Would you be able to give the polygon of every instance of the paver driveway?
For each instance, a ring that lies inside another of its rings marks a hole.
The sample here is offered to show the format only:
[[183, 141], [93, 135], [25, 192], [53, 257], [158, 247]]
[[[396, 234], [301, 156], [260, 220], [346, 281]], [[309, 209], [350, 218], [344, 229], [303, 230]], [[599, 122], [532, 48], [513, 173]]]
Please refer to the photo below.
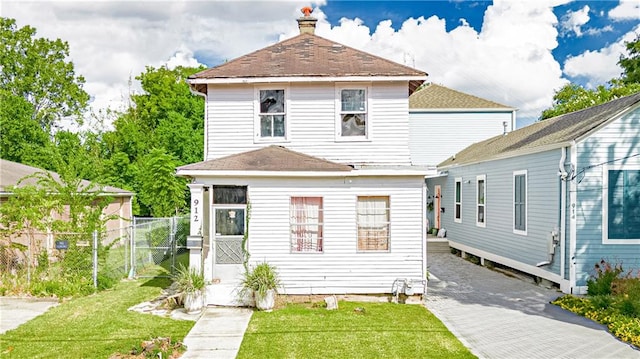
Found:
[[605, 327], [548, 303], [562, 294], [519, 279], [512, 278], [446, 253], [429, 253], [428, 258], [429, 271], [432, 275], [428, 284], [426, 307], [438, 317], [479, 358], [586, 358], [640, 358], [640, 352], [609, 334]]

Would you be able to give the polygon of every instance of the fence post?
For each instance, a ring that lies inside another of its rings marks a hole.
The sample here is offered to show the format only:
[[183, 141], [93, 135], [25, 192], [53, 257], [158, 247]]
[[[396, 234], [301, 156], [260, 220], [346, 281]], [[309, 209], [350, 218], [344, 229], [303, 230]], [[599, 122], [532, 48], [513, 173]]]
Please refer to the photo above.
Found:
[[97, 288], [98, 265], [98, 233], [95, 229], [93, 232], [93, 278], [94, 288]]
[[130, 257], [131, 264], [129, 273], [128, 278], [132, 280], [135, 276], [136, 267], [135, 269], [136, 262], [135, 251], [135, 242], [137, 223], [135, 215], [133, 218], [133, 224], [132, 229], [130, 233], [130, 246], [131, 246], [130, 250], [131, 258]]

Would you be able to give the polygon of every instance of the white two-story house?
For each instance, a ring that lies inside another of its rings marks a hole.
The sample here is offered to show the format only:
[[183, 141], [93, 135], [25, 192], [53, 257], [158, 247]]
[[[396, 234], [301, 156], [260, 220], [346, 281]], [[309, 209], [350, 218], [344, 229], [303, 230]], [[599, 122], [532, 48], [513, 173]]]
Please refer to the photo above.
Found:
[[[193, 75], [188, 80], [193, 92], [205, 97], [205, 161], [178, 167], [178, 175], [191, 178], [191, 213], [190, 264], [202, 268], [208, 281], [207, 304], [230, 304], [245, 266], [265, 261], [277, 267], [282, 283], [281, 294], [383, 294], [398, 290], [419, 294], [424, 291], [426, 275], [425, 208], [425, 169], [411, 165], [409, 142], [409, 95], [426, 80], [427, 73], [325, 39], [314, 34], [316, 20], [308, 14], [299, 19], [299, 35]], [[408, 283], [401, 288], [393, 286]]]

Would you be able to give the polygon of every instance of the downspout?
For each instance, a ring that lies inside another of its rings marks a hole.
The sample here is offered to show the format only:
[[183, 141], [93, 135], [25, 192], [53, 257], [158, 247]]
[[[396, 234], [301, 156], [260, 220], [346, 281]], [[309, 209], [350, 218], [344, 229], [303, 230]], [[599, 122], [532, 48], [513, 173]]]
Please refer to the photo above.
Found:
[[189, 86], [189, 90], [192, 94], [202, 96], [204, 99], [204, 120], [203, 127], [204, 137], [204, 141], [203, 160], [207, 161], [206, 160], [208, 156], [208, 110], [207, 112], [208, 99], [207, 94], [194, 90], [190, 83]]
[[422, 277], [424, 286], [423, 291], [423, 301], [426, 300], [428, 280], [428, 273], [427, 252], [428, 248], [427, 237], [427, 231], [426, 227], [427, 225], [426, 216], [427, 214], [426, 207], [427, 191], [426, 180], [423, 180], [422, 189], [422, 199], [421, 203], [422, 211], [422, 260]]
[[566, 252], [565, 242], [566, 244], [566, 183], [568, 175], [565, 168], [566, 154], [566, 146], [561, 149], [561, 157], [559, 163], [560, 189], [560, 226], [559, 224], [560, 232], [560, 246], [561, 250], [560, 255], [560, 276], [564, 282], [565, 278]]
[[[570, 180], [569, 188], [570, 190], [570, 206], [569, 210], [570, 222], [569, 245], [569, 264], [570, 292], [573, 294], [580, 294], [575, 292], [577, 283], [576, 272], [577, 231], [577, 180]], [[577, 168], [577, 151], [575, 139], [571, 144], [571, 150], [570, 158], [572, 169]]]

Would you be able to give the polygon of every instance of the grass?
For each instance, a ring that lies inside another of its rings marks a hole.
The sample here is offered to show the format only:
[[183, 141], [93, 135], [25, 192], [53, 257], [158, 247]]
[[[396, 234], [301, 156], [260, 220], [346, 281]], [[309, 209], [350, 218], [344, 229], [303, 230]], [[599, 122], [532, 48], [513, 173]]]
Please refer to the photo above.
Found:
[[[435, 316], [421, 305], [401, 305], [389, 303], [369, 303], [339, 302], [340, 310], [331, 311], [308, 304], [291, 304], [284, 308], [269, 313], [255, 312], [245, 335], [237, 358], [413, 358], [475, 358], [446, 328]], [[364, 311], [356, 310], [363, 307]]]
[[169, 285], [170, 281], [164, 277], [145, 281], [122, 281], [113, 288], [96, 294], [67, 301], [15, 329], [0, 336], [0, 357], [5, 358], [107, 358], [116, 352], [127, 353], [135, 346], [139, 347], [142, 341], [158, 337], [169, 337], [174, 341], [182, 341], [194, 324], [190, 321], [179, 321], [148, 314], [127, 311], [129, 307], [154, 298], [160, 294], [162, 288]]

